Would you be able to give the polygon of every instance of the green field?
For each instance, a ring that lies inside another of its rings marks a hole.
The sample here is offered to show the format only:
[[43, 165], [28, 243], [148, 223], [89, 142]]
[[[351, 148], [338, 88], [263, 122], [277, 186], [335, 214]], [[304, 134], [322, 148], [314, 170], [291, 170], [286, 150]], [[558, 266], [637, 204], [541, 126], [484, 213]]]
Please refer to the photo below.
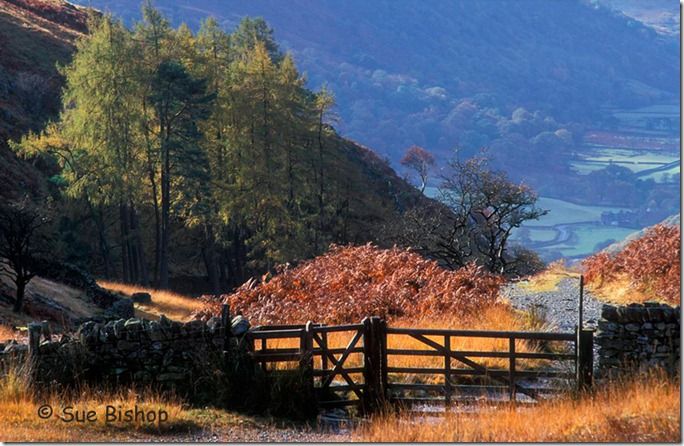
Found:
[[589, 224], [573, 227], [571, 240], [567, 243], [556, 245], [548, 249], [559, 250], [566, 257], [585, 256], [593, 253], [598, 244], [604, 244], [610, 240], [619, 241], [635, 231], [634, 229], [608, 226], [604, 226], [593, 224]]
[[607, 211], [629, 210], [626, 208], [603, 206], [595, 206], [574, 204], [563, 200], [545, 197], [540, 197], [537, 203], [538, 207], [549, 210], [550, 212], [538, 220], [530, 221], [529, 226], [551, 226], [559, 224], [564, 224], [582, 222], [600, 222], [602, 212]]
[[[636, 173], [674, 162], [679, 161], [679, 157], [676, 153], [623, 149], [609, 149], [598, 149], [594, 154], [586, 156], [581, 160], [573, 162], [572, 165], [578, 173], [585, 174], [602, 169], [612, 163], [625, 167]], [[654, 173], [652, 178], [657, 181], [661, 181], [662, 174], [658, 173]], [[677, 167], [676, 172], [680, 169]]]

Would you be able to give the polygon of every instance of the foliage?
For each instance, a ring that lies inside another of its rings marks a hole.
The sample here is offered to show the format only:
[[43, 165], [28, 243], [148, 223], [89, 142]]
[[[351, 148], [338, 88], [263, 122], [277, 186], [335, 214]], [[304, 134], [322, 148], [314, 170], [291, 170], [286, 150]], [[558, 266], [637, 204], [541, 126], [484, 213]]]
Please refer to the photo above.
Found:
[[[255, 323], [300, 323], [307, 320], [329, 323], [355, 323], [367, 316], [375, 315], [390, 319], [405, 317], [428, 317], [447, 314], [464, 315], [472, 313], [485, 306], [495, 304], [502, 278], [488, 273], [471, 263], [456, 271], [447, 270], [411, 251], [397, 248], [384, 249], [369, 244], [361, 246], [332, 246], [329, 252], [294, 268], [284, 267], [280, 273], [258, 285], [251, 280], [226, 297], [232, 311], [243, 314]], [[209, 311], [219, 311], [218, 303], [209, 304]]]
[[657, 225], [650, 229], [641, 237], [628, 243], [623, 250], [613, 255], [601, 252], [590, 257], [583, 262], [587, 283], [598, 288], [612, 281], [618, 280], [623, 276], [627, 276], [629, 280], [629, 288], [637, 292], [641, 292], [657, 300], [661, 300], [674, 304], [680, 304], [680, 291], [681, 269], [680, 261], [681, 245], [681, 235], [679, 226]]
[[173, 29], [166, 18], [147, 3], [143, 9], [143, 19], [130, 29], [109, 15], [91, 18], [90, 33], [79, 40], [72, 62], [61, 69], [66, 79], [61, 117], [39, 134], [30, 134], [15, 146], [20, 154], [56, 168], [54, 186], [80, 205], [72, 213], [90, 223], [85, 244], [98, 250], [98, 263], [105, 278], [118, 277], [125, 282], [168, 287], [170, 276], [189, 270], [191, 275], [207, 275], [213, 292], [239, 284], [252, 274], [272, 270], [276, 264], [313, 257], [331, 243], [365, 242], [375, 238], [378, 223], [419, 197], [372, 153], [338, 137], [331, 125], [335, 120], [333, 95], [325, 86], [316, 92], [308, 90], [291, 54], [282, 53], [273, 37], [273, 30], [261, 19], [245, 19], [232, 35], [223, 31], [216, 20], [207, 19], [195, 34], [186, 25]]

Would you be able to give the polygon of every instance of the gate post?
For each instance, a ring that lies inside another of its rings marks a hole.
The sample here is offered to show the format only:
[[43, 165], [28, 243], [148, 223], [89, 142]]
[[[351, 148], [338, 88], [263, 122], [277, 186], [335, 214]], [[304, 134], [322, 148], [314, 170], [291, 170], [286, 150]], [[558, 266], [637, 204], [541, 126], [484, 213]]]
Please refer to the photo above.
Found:
[[593, 381], [593, 330], [581, 328], [577, 330], [578, 335], [577, 344], [577, 385], [579, 390], [586, 390], [592, 387]]
[[301, 352], [300, 369], [301, 369], [310, 391], [314, 393], [314, 380], [313, 371], [314, 367], [313, 344], [313, 321], [308, 321], [305, 326], [302, 339]]
[[363, 393], [363, 409], [366, 414], [373, 412], [378, 406], [378, 399], [381, 392], [380, 385], [381, 380], [380, 359], [380, 350], [378, 332], [377, 326], [380, 320], [379, 318], [375, 317], [370, 318], [366, 317], [363, 321], [364, 339], [364, 372], [365, 390]]

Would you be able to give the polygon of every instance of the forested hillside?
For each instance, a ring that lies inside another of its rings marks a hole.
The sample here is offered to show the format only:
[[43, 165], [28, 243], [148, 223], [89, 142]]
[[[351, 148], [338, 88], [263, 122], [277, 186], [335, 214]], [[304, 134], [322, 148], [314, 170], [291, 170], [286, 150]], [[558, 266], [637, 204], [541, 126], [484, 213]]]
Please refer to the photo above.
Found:
[[[34, 165], [48, 181], [38, 179], [34, 188], [11, 183], [16, 192], [32, 192], [45, 204], [52, 200], [58, 235], [53, 246], [64, 260], [75, 263], [99, 275], [166, 287], [182, 279], [192, 289], [191, 277], [206, 276], [213, 290], [239, 284], [251, 275], [271, 270], [280, 263], [301, 261], [325, 251], [330, 243], [359, 243], [378, 239], [380, 227], [425, 198], [371, 151], [339, 137], [334, 129], [334, 96], [327, 90], [309, 91], [291, 56], [281, 50], [263, 20], [245, 20], [230, 36], [210, 19], [195, 33], [183, 26], [174, 29], [160, 13], [149, 7], [143, 21], [128, 29], [115, 18], [92, 16], [88, 25], [90, 34], [77, 39], [74, 59], [58, 71], [65, 80], [60, 115], [45, 128], [24, 137], [12, 147], [25, 161], [19, 166]], [[38, 116], [46, 120], [51, 109]], [[55, 87], [49, 97], [59, 96]], [[24, 131], [37, 126], [16, 127]]]

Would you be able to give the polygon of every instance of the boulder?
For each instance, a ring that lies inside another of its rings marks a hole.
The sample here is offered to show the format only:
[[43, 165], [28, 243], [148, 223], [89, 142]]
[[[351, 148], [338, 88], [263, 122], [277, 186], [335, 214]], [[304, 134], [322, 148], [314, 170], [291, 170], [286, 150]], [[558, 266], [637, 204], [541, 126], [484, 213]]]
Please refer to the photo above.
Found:
[[149, 293], [143, 292], [136, 292], [131, 295], [131, 299], [134, 303], [143, 304], [151, 304], [152, 302], [152, 297]]
[[234, 336], [240, 336], [246, 333], [250, 329], [250, 324], [248, 320], [241, 315], [238, 315], [232, 319], [231, 324], [231, 334]]

